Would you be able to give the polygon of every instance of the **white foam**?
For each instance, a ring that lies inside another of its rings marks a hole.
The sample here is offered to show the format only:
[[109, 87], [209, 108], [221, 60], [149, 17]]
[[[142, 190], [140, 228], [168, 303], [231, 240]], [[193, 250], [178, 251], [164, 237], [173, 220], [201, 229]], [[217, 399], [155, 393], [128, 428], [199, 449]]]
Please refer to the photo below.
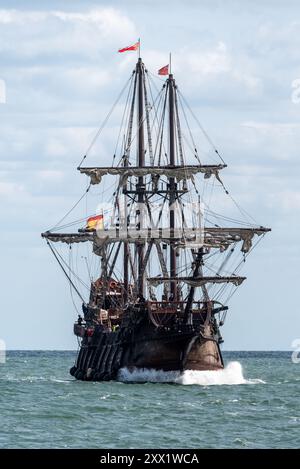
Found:
[[242, 365], [238, 362], [229, 362], [227, 366], [222, 370], [210, 371], [185, 370], [182, 374], [180, 371], [166, 371], [142, 368], [135, 368], [130, 370], [127, 368], [122, 368], [119, 373], [118, 380], [125, 382], [150, 382], [173, 383], [185, 385], [200, 385], [204, 386], [213, 385], [232, 385], [249, 384], [264, 383], [264, 381], [257, 379], [252, 379], [246, 380], [243, 375]]

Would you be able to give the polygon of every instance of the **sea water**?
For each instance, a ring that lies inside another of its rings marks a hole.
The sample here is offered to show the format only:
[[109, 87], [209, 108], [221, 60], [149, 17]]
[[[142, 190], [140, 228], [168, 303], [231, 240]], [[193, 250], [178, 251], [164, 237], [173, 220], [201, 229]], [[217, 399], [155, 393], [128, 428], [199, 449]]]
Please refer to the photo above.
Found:
[[74, 364], [75, 352], [58, 352], [14, 351], [7, 354], [6, 363], [0, 365], [0, 448], [236, 448], [296, 448], [300, 446], [300, 364], [292, 363], [290, 352], [224, 352], [226, 367], [221, 371], [206, 371], [200, 372], [188, 370], [184, 374], [151, 370], [120, 370], [118, 381], [97, 383], [77, 381], [68, 374], [69, 368]]

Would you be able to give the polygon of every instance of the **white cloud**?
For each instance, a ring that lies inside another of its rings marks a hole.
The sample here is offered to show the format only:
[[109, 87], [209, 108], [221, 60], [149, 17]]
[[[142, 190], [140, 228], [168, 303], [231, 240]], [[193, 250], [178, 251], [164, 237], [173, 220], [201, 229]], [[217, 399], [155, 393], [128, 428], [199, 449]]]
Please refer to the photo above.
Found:
[[37, 177], [43, 181], [48, 181], [53, 182], [53, 183], [62, 181], [64, 174], [62, 171], [56, 170], [43, 170], [37, 172]]
[[[223, 89], [224, 82], [231, 87], [234, 86], [233, 90], [230, 90], [230, 96], [234, 93], [240, 96], [243, 94], [243, 89], [255, 94], [261, 93], [262, 84], [261, 79], [256, 75], [255, 64], [246, 57], [239, 54], [231, 48], [223, 41], [218, 42], [210, 45], [195, 47], [193, 51], [187, 47], [183, 47], [176, 51], [172, 60], [172, 68], [179, 82], [184, 84], [187, 89], [198, 87], [197, 88], [198, 95], [202, 89], [213, 86], [217, 94], [219, 89]], [[154, 71], [161, 66], [168, 63], [168, 55], [156, 50], [151, 50], [147, 55], [147, 66]], [[236, 84], [240, 87], [238, 90]]]
[[48, 19], [55, 18], [61, 20], [59, 21], [75, 24], [89, 24], [96, 25], [100, 32], [105, 36], [109, 36], [117, 32], [125, 33], [131, 33], [136, 31], [131, 20], [117, 9], [108, 7], [102, 7], [78, 13], [77, 12], [55, 11], [42, 11], [6, 10], [4, 9], [0, 10], [0, 23], [5, 25], [10, 24], [24, 24], [28, 26], [31, 23], [40, 23]]
[[23, 196], [24, 194], [24, 188], [22, 185], [12, 182], [0, 182], [0, 192], [1, 196], [5, 197], [9, 197], [13, 196], [16, 198], [22, 194]]
[[2, 9], [0, 12], [0, 23], [4, 25], [16, 23], [14, 24], [27, 24], [30, 22], [39, 22], [44, 20], [49, 15], [47, 12], [21, 11], [12, 9], [8, 10]]
[[101, 8], [92, 10], [85, 13], [69, 13], [58, 11], [50, 13], [55, 17], [67, 22], [75, 23], [85, 23], [95, 25], [104, 39], [109, 38], [117, 34], [118, 36], [122, 35], [124, 37], [132, 35], [132, 39], [136, 33], [135, 27], [130, 19], [119, 11], [112, 8]]
[[253, 129], [258, 131], [264, 134], [271, 135], [269, 134], [284, 136], [289, 135], [293, 135], [294, 133], [299, 131], [300, 127], [300, 123], [292, 122], [285, 123], [281, 123], [275, 122], [276, 123], [266, 122], [261, 122], [249, 121], [241, 123], [241, 126]]
[[[0, 10], [0, 22], [2, 26], [0, 50], [8, 52], [14, 55], [25, 57], [33, 57], [41, 54], [45, 56], [66, 53], [90, 57], [96, 57], [100, 50], [110, 49], [116, 52], [118, 47], [125, 41], [131, 41], [136, 39], [137, 33], [133, 22], [124, 14], [115, 8], [103, 7], [80, 13], [60, 11], [34, 11]], [[21, 39], [16, 48], [15, 39], [15, 30], [18, 26], [18, 35]]]
[[286, 190], [278, 191], [274, 193], [268, 195], [267, 202], [270, 208], [278, 210], [280, 209], [287, 213], [293, 213], [300, 210], [300, 191]]
[[247, 121], [241, 123], [241, 128], [245, 130], [244, 134], [247, 139], [247, 144], [254, 150], [262, 152], [267, 155], [271, 155], [272, 160], [286, 161], [299, 160], [299, 153], [298, 149], [300, 144], [300, 123], [296, 122], [288, 122], [284, 123], [280, 122], [271, 122]]
[[[74, 166], [77, 164], [84, 154], [96, 132], [96, 127], [83, 127], [78, 126], [74, 127], [55, 128], [55, 127], [46, 129], [43, 133], [44, 138], [42, 137], [45, 143], [43, 147], [43, 151], [48, 159], [56, 160], [57, 158], [63, 157], [63, 161], [69, 160], [74, 162]], [[101, 146], [101, 142], [97, 142], [97, 150], [99, 150], [99, 146]]]
[[70, 150], [71, 149], [67, 146], [67, 142], [65, 140], [63, 141], [56, 136], [54, 137], [48, 137], [47, 141], [45, 143], [45, 147], [46, 153], [48, 156], [55, 157], [63, 157], [67, 155]]
[[294, 20], [290, 21], [280, 22], [280, 28], [278, 22], [270, 20], [265, 22], [258, 28], [256, 37], [254, 41], [258, 52], [262, 54], [268, 54], [272, 56], [272, 60], [274, 59], [281, 60], [286, 59], [286, 55], [278, 52], [285, 51], [289, 57], [298, 57], [300, 42], [300, 22]]
[[181, 57], [181, 61], [185, 61], [189, 72], [199, 74], [203, 76], [210, 75], [217, 75], [221, 73], [225, 73], [232, 70], [232, 59], [224, 42], [219, 42], [215, 47], [209, 50], [200, 50], [198, 53], [192, 52], [183, 51]]
[[109, 70], [102, 70], [96, 67], [90, 67], [86, 67], [70, 68], [62, 73], [62, 80], [60, 84], [70, 86], [78, 90], [82, 90], [82, 93], [88, 94], [91, 92], [93, 93], [98, 92], [99, 88], [100, 87], [109, 83], [111, 78], [111, 74]]

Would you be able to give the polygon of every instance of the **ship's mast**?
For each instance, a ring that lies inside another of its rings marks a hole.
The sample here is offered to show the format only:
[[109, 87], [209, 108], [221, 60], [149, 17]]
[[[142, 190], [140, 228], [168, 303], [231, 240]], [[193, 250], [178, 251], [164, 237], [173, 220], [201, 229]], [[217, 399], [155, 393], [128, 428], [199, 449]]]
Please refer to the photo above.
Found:
[[[136, 93], [137, 75], [136, 70], [135, 73], [134, 82], [130, 114], [129, 121], [128, 136], [125, 149], [124, 156], [124, 166], [128, 168], [129, 162], [129, 155], [132, 142], [132, 138], [133, 122], [135, 106]], [[123, 297], [124, 301], [124, 305], [128, 299], [129, 275], [129, 270], [128, 266], [130, 253], [128, 242], [124, 240], [123, 263], [124, 289], [124, 293]], [[124, 201], [124, 216], [125, 218], [124, 223], [124, 227], [127, 231], [128, 225], [127, 199], [126, 190], [126, 182], [123, 187]]]
[[[169, 157], [170, 167], [175, 166], [175, 133], [174, 110], [174, 94], [175, 82], [172, 74], [170, 74], [168, 79], [169, 101]], [[176, 199], [176, 185], [174, 177], [169, 177], [169, 207], [170, 237], [174, 238], [175, 219], [175, 215], [174, 206]], [[174, 242], [170, 241], [170, 277], [175, 279], [176, 275], [176, 253], [175, 249]], [[171, 299], [176, 302], [177, 299], [177, 289], [176, 282], [170, 282], [170, 287]]]
[[[143, 59], [139, 58], [136, 67], [136, 71], [138, 79], [138, 100], [137, 104], [138, 110], [137, 114], [138, 124], [138, 153], [137, 157], [138, 161], [138, 166], [141, 167], [145, 166], [145, 158], [144, 135], [144, 107], [143, 74], [144, 73], [142, 60]], [[137, 247], [138, 267], [138, 293], [143, 296], [144, 294], [144, 245], [140, 242]], [[139, 219], [139, 229], [142, 229], [142, 223], [143, 215], [140, 210], [144, 201], [144, 196], [145, 188], [144, 183], [144, 179], [141, 175], [138, 179], [137, 189], [139, 209], [138, 211]]]

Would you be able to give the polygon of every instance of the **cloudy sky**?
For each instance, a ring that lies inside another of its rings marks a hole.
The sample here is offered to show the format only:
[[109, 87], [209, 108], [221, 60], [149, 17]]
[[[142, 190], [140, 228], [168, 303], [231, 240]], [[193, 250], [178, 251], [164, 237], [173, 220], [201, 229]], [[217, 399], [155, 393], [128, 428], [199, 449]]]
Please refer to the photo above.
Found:
[[[142, 38], [142, 56], [149, 70], [154, 72], [167, 62], [169, 50], [173, 55], [173, 69], [178, 83], [228, 164], [222, 176], [232, 194], [257, 221], [273, 229], [249, 258], [244, 272], [249, 279], [232, 299], [224, 333], [226, 350], [290, 349], [292, 340], [300, 337], [300, 313], [296, 295], [299, 282], [300, 251], [298, 242], [300, 202], [299, 164], [300, 128], [300, 6], [297, 1], [215, 1], [138, 1], [114, 2], [64, 1], [22, 2], [1, 0], [0, 5], [0, 155], [1, 237], [1, 318], [0, 335], [10, 349], [71, 349], [77, 347], [71, 326], [76, 316], [65, 280], [40, 237], [40, 232], [54, 225], [64, 215], [83, 192], [87, 184], [76, 168], [99, 124], [118, 94], [134, 66], [135, 55], [119, 56], [116, 50]], [[100, 164], [110, 164], [109, 149], [103, 144]]]

